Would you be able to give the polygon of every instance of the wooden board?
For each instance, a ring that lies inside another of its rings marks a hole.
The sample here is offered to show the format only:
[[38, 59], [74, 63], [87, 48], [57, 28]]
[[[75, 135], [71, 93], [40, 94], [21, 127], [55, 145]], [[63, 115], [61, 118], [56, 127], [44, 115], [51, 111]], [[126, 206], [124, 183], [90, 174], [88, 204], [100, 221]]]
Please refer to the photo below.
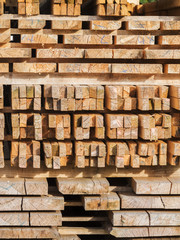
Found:
[[61, 178], [57, 178], [57, 185], [59, 192], [60, 192], [65, 195], [68, 194], [77, 195], [88, 194], [86, 195], [97, 194], [101, 194], [108, 193], [109, 187], [109, 182], [104, 178], [97, 178], [99, 179], [94, 178], [90, 179], [86, 178], [82, 179], [70, 179], [72, 178], [65, 179]]
[[48, 196], [50, 197], [24, 197], [23, 199], [23, 203], [22, 207], [23, 211], [38, 211], [36, 210], [43, 211], [55, 211], [64, 210], [64, 201], [63, 197], [59, 197], [59, 196], [54, 197]]
[[155, 195], [166, 195], [171, 194], [171, 183], [167, 178], [163, 178], [163, 177], [161, 178], [133, 178], [132, 181], [132, 185], [133, 191], [137, 194], [143, 194], [148, 195], [146, 194]]

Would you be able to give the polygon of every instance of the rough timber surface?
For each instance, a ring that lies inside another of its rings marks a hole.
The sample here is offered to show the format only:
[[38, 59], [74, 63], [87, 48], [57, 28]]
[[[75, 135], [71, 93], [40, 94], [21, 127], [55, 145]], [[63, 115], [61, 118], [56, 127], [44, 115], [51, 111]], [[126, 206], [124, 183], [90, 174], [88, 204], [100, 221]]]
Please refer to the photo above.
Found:
[[98, 177], [158, 177], [167, 176], [165, 177], [171, 176], [176, 177], [180, 176], [180, 171], [179, 167], [158, 167], [150, 168], [146, 167], [138, 169], [118, 169], [114, 167], [108, 167], [104, 169], [98, 168], [90, 168], [82, 169], [74, 168], [73, 166], [56, 170], [57, 169], [48, 169], [44, 166], [41, 167], [41, 169], [35, 169], [31, 167], [24, 169], [17, 168], [15, 167], [11, 168], [10, 163], [6, 163], [6, 164], [5, 168], [1, 169], [0, 170], [0, 177], [2, 178], [13, 177], [17, 178], [22, 177], [27, 177], [40, 178], [44, 177], [51, 178], [57, 177], [66, 178], [74, 178], [93, 177], [91, 176]]

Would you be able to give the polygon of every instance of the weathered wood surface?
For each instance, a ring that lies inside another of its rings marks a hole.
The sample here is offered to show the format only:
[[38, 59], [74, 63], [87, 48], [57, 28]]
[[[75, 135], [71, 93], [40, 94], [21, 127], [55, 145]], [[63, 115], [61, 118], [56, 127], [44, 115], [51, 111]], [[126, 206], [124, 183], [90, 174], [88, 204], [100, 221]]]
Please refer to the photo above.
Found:
[[69, 179], [61, 178], [57, 178], [57, 185], [59, 192], [60, 192], [65, 195], [68, 194], [78, 195], [87, 194], [89, 195], [94, 194], [101, 194], [108, 193], [109, 187], [109, 182], [104, 178], [86, 178], [82, 179], [78, 178], [74, 179], [68, 178]]
[[[29, 226], [29, 215], [28, 213], [16, 212], [11, 212], [7, 213], [0, 213], [0, 226], [21, 226], [19, 227], [25, 226]], [[13, 210], [15, 209], [11, 209], [11, 211]], [[1, 234], [0, 236], [1, 238]]]
[[22, 197], [10, 197], [12, 196], [6, 197], [2, 197], [1, 195], [0, 200], [0, 211], [21, 211], [22, 199]]
[[48, 239], [53, 238], [57, 239], [58, 236], [59, 238], [59, 234], [57, 230], [50, 228], [35, 228], [31, 227], [31, 228], [26, 227], [28, 228], [16, 227], [18, 228], [12, 227], [13, 228], [5, 227], [1, 228], [0, 229], [0, 235], [2, 239], [30, 239], [28, 238], [37, 239]]
[[57, 213], [59, 212], [54, 213], [56, 212], [31, 212], [30, 215], [30, 225], [33, 226], [43, 226], [41, 227], [48, 226], [62, 226], [62, 216], [61, 212]]
[[22, 207], [23, 211], [55, 211], [64, 210], [64, 198], [60, 196], [52, 196], [54, 197], [49, 196], [47, 197], [24, 197], [23, 200]]
[[164, 209], [164, 206], [160, 196], [140, 196], [132, 194], [127, 194], [123, 193], [125, 194], [119, 194], [121, 202], [121, 209]]
[[26, 194], [29, 195], [48, 195], [48, 184], [47, 179], [43, 178], [45, 179], [25, 179], [25, 184]]
[[112, 64], [112, 73], [130, 74], [161, 74], [163, 73], [162, 66], [161, 64]]
[[[56, 63], [22, 63], [24, 64], [20, 63], [14, 63], [13, 66], [13, 72], [20, 73], [52, 73], [56, 71]], [[1, 72], [1, 68], [0, 70]]]
[[133, 178], [132, 181], [132, 185], [133, 191], [137, 194], [142, 194], [162, 195], [166, 195], [171, 194], [171, 183], [167, 178], [161, 177], [163, 178]]
[[113, 227], [111, 231], [110, 232], [111, 235], [116, 237], [117, 238], [127, 238], [140, 237], [144, 238], [142, 237], [149, 237], [149, 234], [148, 227]]
[[20, 178], [1, 178], [0, 181], [0, 195], [25, 195], [24, 179]]
[[111, 221], [114, 227], [115, 226], [149, 226], [149, 217], [147, 212], [145, 211], [124, 211], [120, 210], [122, 211], [113, 211], [109, 212], [109, 216]]
[[86, 211], [92, 211], [109, 210], [119, 210], [120, 208], [120, 200], [119, 196], [115, 193], [107, 193], [109, 194], [105, 194], [98, 196], [85, 196], [83, 199], [84, 207]]
[[178, 211], [148, 211], [148, 212], [150, 219], [150, 226], [179, 226], [180, 222], [180, 212]]

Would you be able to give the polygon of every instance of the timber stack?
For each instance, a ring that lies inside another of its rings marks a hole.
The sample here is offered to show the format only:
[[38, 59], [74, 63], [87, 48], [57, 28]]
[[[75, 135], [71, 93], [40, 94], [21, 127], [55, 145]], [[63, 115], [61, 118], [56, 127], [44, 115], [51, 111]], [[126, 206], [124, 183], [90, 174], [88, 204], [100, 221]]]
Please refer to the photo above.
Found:
[[[180, 18], [174, 17], [139, 16], [111, 17], [107, 13], [103, 16], [81, 15], [80, 8], [84, 14], [87, 1], [64, 1], [54, 0], [50, 2], [49, 15], [40, 14], [39, 1], [20, 1], [16, 2], [12, 1], [1, 1], [3, 10], [0, 19], [0, 175], [0, 239], [33, 239], [84, 240], [145, 239], [179, 239], [180, 233], [180, 89]], [[124, 1], [108, 1], [97, 1], [103, 5], [125, 4]], [[12, 10], [20, 14], [10, 14]]]

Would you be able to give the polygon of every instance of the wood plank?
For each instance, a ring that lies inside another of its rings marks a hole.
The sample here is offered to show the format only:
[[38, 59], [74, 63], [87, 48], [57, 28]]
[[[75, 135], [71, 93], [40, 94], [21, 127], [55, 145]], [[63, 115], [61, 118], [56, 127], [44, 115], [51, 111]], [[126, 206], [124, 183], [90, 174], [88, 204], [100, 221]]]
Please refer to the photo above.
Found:
[[70, 65], [67, 63], [59, 63], [58, 66], [58, 72], [61, 73], [110, 73], [110, 64], [106, 64], [90, 63], [73, 63]]
[[0, 195], [25, 195], [24, 180], [25, 179], [19, 178], [6, 178], [2, 179], [1, 177], [0, 182]]
[[180, 197], [178, 196], [162, 196], [161, 198], [164, 206], [166, 210], [167, 209], [180, 209]]
[[159, 36], [158, 39], [159, 39], [158, 42], [159, 45], [173, 45], [171, 46], [175, 45], [179, 45], [180, 41], [180, 36], [178, 35], [166, 35], [164, 36]]
[[148, 213], [150, 217], [150, 226], [178, 226], [180, 221], [180, 211], [148, 211]]
[[21, 43], [24, 44], [57, 44], [58, 42], [58, 36], [54, 34], [40, 34], [37, 33], [33, 34], [22, 34], [21, 37]]
[[175, 236], [179, 237], [180, 233], [180, 227], [178, 226], [174, 227], [153, 227], [149, 228], [149, 236], [154, 237], [159, 237], [157, 236], [165, 237], [169, 236], [171, 237]]
[[172, 74], [179, 74], [180, 72], [180, 64], [165, 64], [164, 69], [165, 73]]
[[112, 64], [112, 73], [131, 74], [161, 74], [163, 73], [162, 66], [161, 64]]
[[0, 211], [21, 211], [22, 199], [22, 197], [0, 197]]
[[64, 210], [64, 198], [60, 196], [48, 196], [46, 197], [23, 197], [23, 202], [22, 207], [23, 211], [55, 211]]
[[148, 59], [179, 59], [180, 57], [180, 50], [176, 49], [177, 50], [171, 49], [145, 49], [145, 58]]
[[170, 194], [175, 195], [179, 195], [180, 193], [180, 178], [175, 178], [169, 177], [168, 179], [171, 183], [171, 189]]
[[[13, 66], [13, 72], [18, 73], [52, 73], [56, 71], [56, 63], [22, 63], [24, 64], [20, 63], [14, 63]], [[0, 67], [0, 70], [1, 72], [1, 68]], [[1, 67], [1, 64], [0, 66]]]
[[98, 196], [87, 196], [83, 197], [83, 201], [85, 210], [88, 211], [92, 211], [111, 210], [119, 210], [120, 208], [120, 200], [117, 194], [115, 193], [107, 193], [109, 194], [105, 194]]
[[59, 212], [31, 212], [30, 215], [30, 225], [33, 226], [43, 226], [41, 227], [48, 226], [62, 226], [62, 216], [61, 212], [57, 213]]
[[77, 49], [79, 48], [73, 49], [57, 49], [59, 48], [55, 49], [54, 48], [52, 49], [37, 49], [37, 58], [42, 58], [40, 59], [45, 58], [83, 58], [84, 54], [84, 50], [82, 49]]
[[157, 196], [140, 196], [131, 194], [123, 193], [124, 194], [119, 194], [121, 201], [121, 209], [164, 209], [164, 206], [162, 200], [161, 202], [161, 197]]
[[90, 29], [93, 30], [107, 31], [111, 31], [120, 29], [122, 25], [122, 22], [120, 21], [116, 21], [105, 20], [101, 21], [91, 21], [90, 24]]
[[83, 45], [87, 44], [96, 45], [108, 45], [112, 44], [112, 36], [110, 35], [64, 35], [63, 42], [63, 44], [73, 44]]
[[161, 178], [154, 178], [150, 177], [152, 178], [133, 178], [132, 181], [132, 185], [133, 191], [137, 194], [141, 194], [162, 195], [171, 194], [170, 189], [171, 191], [171, 183], [168, 179], [163, 177]]
[[161, 22], [161, 30], [180, 30], [180, 21], [164, 21], [166, 22]]
[[117, 238], [124, 238], [141, 237], [149, 237], [148, 227], [137, 227], [139, 228], [131, 227], [112, 227], [112, 230], [110, 232], [111, 235]]
[[17, 48], [19, 49], [15, 48], [1, 48], [0, 57], [1, 58], [31, 58], [31, 49], [29, 48]]
[[75, 20], [71, 21], [71, 20], [66, 21], [60, 20], [52, 20], [51, 23], [51, 29], [64, 30], [80, 30], [82, 27], [82, 21]]
[[127, 21], [126, 24], [126, 29], [129, 30], [159, 30], [160, 28], [160, 22], [156, 21], [158, 22], [152, 21]]
[[[0, 213], [0, 226], [29, 226], [29, 214], [27, 213], [23, 213], [19, 212], [19, 213], [14, 212], [11, 212], [7, 213]], [[11, 211], [14, 210], [13, 208]]]
[[89, 179], [91, 178], [79, 179], [81, 178], [74, 179], [68, 178], [70, 179], [61, 178], [57, 178], [57, 184], [59, 192], [60, 192], [65, 195], [67, 194], [78, 195], [89, 194], [87, 195], [96, 194], [101, 194], [108, 193], [109, 187], [109, 183], [105, 178], [101, 178], [97, 179], [95, 178]]
[[30, 238], [35, 239], [48, 239], [53, 238], [57, 239], [57, 237], [59, 237], [57, 230], [50, 228], [37, 228], [29, 227], [31, 228], [13, 227], [12, 228], [6, 227], [2, 227], [4, 228], [0, 228], [0, 235], [2, 238], [3, 239], [19, 239], [17, 238], [28, 239]]
[[115, 45], [154, 45], [155, 43], [155, 36], [151, 35], [152, 36], [144, 35], [118, 35], [114, 37], [115, 43]]
[[109, 216], [112, 224], [114, 226], [149, 226], [149, 217], [147, 212], [145, 211], [124, 211], [120, 210], [122, 211], [113, 211], [109, 212]]
[[26, 194], [29, 195], [48, 195], [48, 183], [46, 178], [36, 179], [30, 179], [26, 178], [25, 180], [25, 184]]
[[46, 21], [42, 19], [32, 20], [33, 19], [28, 19], [22, 18], [24, 19], [19, 19], [18, 22], [18, 29], [43, 29], [45, 26], [46, 25]]

